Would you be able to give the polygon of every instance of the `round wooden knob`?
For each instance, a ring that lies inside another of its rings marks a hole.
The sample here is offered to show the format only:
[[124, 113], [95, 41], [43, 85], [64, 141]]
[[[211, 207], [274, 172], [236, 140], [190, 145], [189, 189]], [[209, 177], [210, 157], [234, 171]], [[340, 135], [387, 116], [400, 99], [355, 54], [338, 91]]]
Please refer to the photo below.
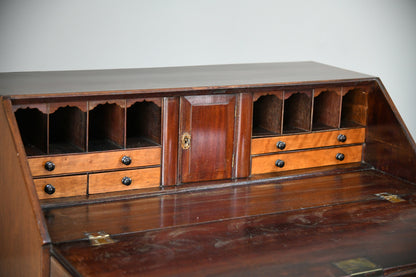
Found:
[[340, 161], [343, 161], [345, 157], [346, 156], [342, 153], [337, 153], [336, 155], [336, 159]]
[[282, 141], [278, 141], [280, 142], [277, 142], [276, 147], [281, 150], [285, 149], [286, 145], [286, 143]]
[[121, 162], [125, 165], [129, 165], [131, 164], [132, 160], [129, 156], [123, 156], [121, 160]]
[[55, 164], [53, 162], [49, 161], [47, 161], [44, 166], [44, 168], [48, 171], [53, 171], [55, 168]]
[[123, 177], [121, 181], [123, 185], [129, 186], [130, 184], [131, 186], [132, 181], [133, 180], [129, 177]]
[[339, 134], [337, 138], [338, 141], [340, 142], [344, 142], [348, 139], [347, 138], [344, 134]]
[[55, 187], [53, 185], [49, 184], [47, 184], [46, 186], [45, 184], [44, 190], [47, 194], [51, 195], [55, 193]]
[[280, 168], [284, 167], [285, 163], [283, 160], [278, 159], [275, 163], [276, 166]]

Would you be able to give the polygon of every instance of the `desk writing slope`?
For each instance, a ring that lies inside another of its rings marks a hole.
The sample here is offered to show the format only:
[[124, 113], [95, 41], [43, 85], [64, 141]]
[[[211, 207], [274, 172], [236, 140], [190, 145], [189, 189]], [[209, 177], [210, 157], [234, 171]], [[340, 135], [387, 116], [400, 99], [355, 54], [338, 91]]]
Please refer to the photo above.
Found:
[[297, 62], [161, 68], [79, 71], [0, 73], [0, 107], [1, 147], [0, 276], [196, 276], [338, 276], [372, 274], [376, 276], [413, 276], [416, 272], [416, 174], [416, 146], [380, 80], [371, 76], [313, 62]]

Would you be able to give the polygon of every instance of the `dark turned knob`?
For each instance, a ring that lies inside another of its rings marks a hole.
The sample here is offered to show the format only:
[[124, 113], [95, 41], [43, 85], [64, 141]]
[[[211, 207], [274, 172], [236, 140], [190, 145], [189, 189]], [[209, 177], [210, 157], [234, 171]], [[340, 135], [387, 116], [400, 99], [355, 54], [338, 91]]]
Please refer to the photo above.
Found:
[[125, 165], [129, 165], [131, 164], [132, 160], [129, 156], [123, 156], [121, 160], [121, 162]]
[[284, 167], [285, 163], [283, 160], [278, 159], [275, 163], [276, 166], [280, 168]]
[[133, 180], [129, 177], [123, 177], [121, 181], [123, 185], [129, 186], [130, 184], [131, 186], [132, 181]]
[[337, 153], [336, 155], [336, 159], [340, 161], [343, 161], [345, 157], [346, 156], [342, 153]]
[[340, 142], [344, 142], [348, 139], [347, 138], [344, 134], [339, 134], [337, 138], [338, 141]]
[[286, 143], [282, 141], [278, 141], [280, 142], [277, 142], [276, 147], [281, 150], [285, 149], [286, 145]]
[[53, 171], [55, 168], [55, 164], [53, 162], [49, 161], [47, 161], [44, 166], [44, 168], [48, 171]]
[[54, 192], [55, 194], [55, 187], [53, 185], [49, 184], [47, 184], [46, 186], [45, 184], [44, 190], [47, 194], [52, 195]]

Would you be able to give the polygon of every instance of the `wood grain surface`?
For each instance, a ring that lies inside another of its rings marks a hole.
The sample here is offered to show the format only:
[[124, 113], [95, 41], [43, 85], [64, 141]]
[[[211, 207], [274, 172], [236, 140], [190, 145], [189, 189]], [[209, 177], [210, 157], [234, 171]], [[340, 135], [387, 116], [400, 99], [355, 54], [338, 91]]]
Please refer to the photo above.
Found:
[[15, 119], [14, 120], [10, 102], [6, 101], [0, 96], [0, 128], [1, 132], [0, 139], [1, 158], [0, 159], [0, 183], [2, 191], [0, 195], [0, 201], [1, 205], [0, 212], [0, 276], [41, 276], [47, 273], [48, 269], [43, 266], [49, 262], [48, 252], [45, 254], [42, 248], [42, 244], [49, 242], [49, 236], [39, 202], [38, 202], [35, 189], [25, 160], [25, 156], [22, 142], [18, 135], [18, 131]]
[[[82, 195], [87, 195], [87, 189], [88, 179], [86, 174], [84, 175], [79, 175], [62, 177], [42, 178], [38, 179], [34, 179], [34, 182], [39, 199], [46, 199], [51, 198], [66, 197]], [[47, 184], [52, 185], [55, 189], [55, 193], [51, 194], [46, 193], [44, 189]]]
[[[271, 155], [258, 156], [252, 157], [252, 169], [251, 174], [259, 174], [273, 172], [278, 172], [298, 169], [314, 167], [360, 162], [362, 159], [362, 151], [363, 147], [361, 145], [357, 146], [353, 146], [333, 148], [314, 150], [285, 153], [282, 153]], [[278, 159], [282, 160], [286, 164], [281, 168], [276, 166], [275, 163]], [[336, 156], [339, 152], [345, 155], [344, 160], [337, 160]]]
[[[29, 158], [28, 162], [33, 176], [42, 176], [75, 173], [101, 171], [106, 170], [138, 167], [143, 166], [159, 165], [161, 157], [161, 147], [147, 147], [149, 148], [135, 149], [129, 149], [117, 151], [111, 151], [96, 153], [79, 154], [56, 156], [47, 156], [43, 157]], [[47, 171], [44, 166], [47, 161], [52, 161], [55, 165], [55, 169], [52, 171]], [[131, 158], [131, 164], [126, 165], [121, 162], [122, 156], [127, 156]]]
[[162, 114], [162, 145], [163, 149], [161, 166], [162, 164], [162, 186], [172, 186], [178, 183], [178, 169], [179, 125], [179, 97], [171, 97], [169, 98], [164, 98]]
[[[416, 225], [415, 187], [399, 180], [370, 170], [361, 172], [296, 180], [274, 184], [223, 189], [212, 191], [181, 194], [101, 205], [82, 206], [47, 211], [46, 215], [55, 241], [64, 241], [83, 236], [82, 230], [104, 230], [111, 234], [117, 234], [121, 230], [126, 234], [113, 236], [117, 243], [92, 248], [88, 242], [82, 241], [55, 244], [56, 253], [73, 265], [74, 269], [85, 276], [98, 276], [102, 274], [122, 276], [133, 275], [170, 276], [313, 276], [342, 276], [346, 275], [332, 263], [346, 259], [364, 256], [383, 268], [388, 277], [403, 270], [415, 273], [416, 253], [415, 229]], [[405, 201], [393, 204], [374, 195], [381, 192], [399, 194]]]
[[[160, 187], [160, 167], [153, 168], [149, 168], [130, 170], [101, 173], [89, 174], [89, 193], [92, 194], [119, 191], [136, 189], [152, 187]], [[131, 178], [131, 185], [125, 185], [121, 182], [124, 177]]]
[[[356, 144], [362, 144], [365, 140], [365, 128], [357, 128], [355, 129], [347, 129], [334, 131], [318, 132], [305, 134], [282, 136], [275, 137], [257, 138], [252, 139], [251, 150], [252, 155], [268, 153], [278, 152], [321, 147], [341, 145]], [[277, 149], [276, 144], [280, 141], [285, 142], [286, 146], [283, 150]], [[336, 137], [341, 134], [345, 135], [347, 139], [345, 142], [338, 141]]]
[[13, 98], [26, 98], [36, 95], [51, 94], [56, 98], [88, 92], [88, 95], [102, 95], [104, 91], [113, 91], [113, 93], [126, 95], [135, 93], [139, 90], [165, 89], [165, 91], [182, 89], [181, 90], [200, 88], [211, 89], [217, 87], [255, 86], [269, 84], [294, 83], [300, 83], [330, 80], [348, 80], [360, 78], [372, 78], [371, 76], [314, 62], [291, 62], [285, 63], [232, 64], [228, 65], [196, 66], [162, 68], [94, 70], [72, 71], [4, 73], [0, 74], [0, 95], [13, 95]]
[[180, 157], [181, 161], [180, 166], [180, 178], [181, 182], [194, 182], [211, 180], [228, 179], [232, 177], [234, 147], [236, 99], [236, 95], [209, 95], [207, 96], [191, 96], [181, 98], [180, 109], [180, 136], [187, 133], [191, 136], [189, 149], [180, 149]]

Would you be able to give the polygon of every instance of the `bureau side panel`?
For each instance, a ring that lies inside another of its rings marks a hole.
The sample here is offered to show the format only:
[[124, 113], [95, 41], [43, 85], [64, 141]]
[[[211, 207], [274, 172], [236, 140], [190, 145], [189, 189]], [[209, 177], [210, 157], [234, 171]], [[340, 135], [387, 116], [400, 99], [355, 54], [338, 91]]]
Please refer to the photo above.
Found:
[[32, 197], [36, 197], [33, 186], [33, 195], [31, 195], [27, 188], [26, 183], [29, 176], [25, 176], [25, 172], [22, 168], [21, 162], [18, 157], [25, 154], [18, 151], [14, 141], [12, 132], [7, 119], [3, 104], [3, 99], [0, 99], [0, 128], [1, 132], [0, 139], [0, 190], [1, 188], [0, 200], [0, 276], [41, 276], [44, 274], [48, 274], [47, 261], [42, 247], [43, 241], [37, 218], [41, 215], [34, 214], [39, 210], [33, 208]]
[[416, 148], [415, 143], [388, 94], [381, 82], [378, 80], [374, 92], [369, 97], [369, 104], [367, 128], [366, 150], [364, 156], [364, 160], [378, 169], [412, 182], [416, 182], [416, 175], [414, 171], [416, 168]]

